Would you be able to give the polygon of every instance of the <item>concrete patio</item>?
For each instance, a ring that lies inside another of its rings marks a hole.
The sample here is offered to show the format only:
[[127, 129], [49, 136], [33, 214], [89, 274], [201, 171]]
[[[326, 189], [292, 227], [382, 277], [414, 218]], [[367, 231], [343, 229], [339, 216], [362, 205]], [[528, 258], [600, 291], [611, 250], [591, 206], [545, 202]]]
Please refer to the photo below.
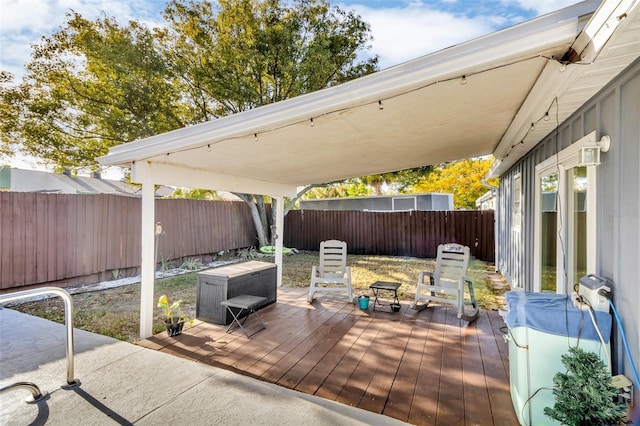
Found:
[[21, 381], [33, 382], [49, 395], [44, 401], [34, 404], [25, 403], [31, 393], [22, 389], [10, 391], [0, 395], [0, 425], [129, 425], [184, 424], [188, 425], [293, 424], [319, 425], [330, 424], [353, 425], [390, 425], [403, 423], [386, 416], [377, 414], [247, 377], [216, 367], [199, 363], [81, 330], [75, 330], [75, 379], [80, 381], [82, 385], [67, 390], [60, 387], [66, 380], [65, 345], [65, 326], [7, 309], [0, 309], [0, 388]]

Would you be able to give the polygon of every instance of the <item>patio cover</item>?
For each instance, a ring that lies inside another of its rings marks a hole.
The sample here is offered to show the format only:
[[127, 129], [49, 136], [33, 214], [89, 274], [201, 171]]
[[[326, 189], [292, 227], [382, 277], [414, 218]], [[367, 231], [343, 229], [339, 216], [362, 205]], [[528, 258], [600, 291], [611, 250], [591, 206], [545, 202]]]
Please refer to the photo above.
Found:
[[[101, 164], [131, 167], [133, 180], [143, 184], [143, 261], [142, 270], [141, 337], [150, 336], [153, 304], [153, 184], [160, 184], [270, 195], [278, 200], [277, 233], [282, 236], [283, 198], [294, 196], [300, 186], [398, 170], [494, 153], [498, 159], [496, 172], [503, 171], [555, 127], [555, 120], [542, 120], [555, 106], [560, 105], [557, 116], [561, 122], [617, 73], [611, 70], [584, 90], [572, 94], [569, 103], [561, 97], [588, 67], [560, 63], [558, 59], [575, 50], [575, 60], [593, 62], [618, 26], [626, 22], [624, 18], [639, 0], [604, 0], [589, 0], [521, 24], [334, 87], [112, 148], [107, 155], [99, 159]], [[282, 278], [282, 237], [275, 241], [279, 286]]]

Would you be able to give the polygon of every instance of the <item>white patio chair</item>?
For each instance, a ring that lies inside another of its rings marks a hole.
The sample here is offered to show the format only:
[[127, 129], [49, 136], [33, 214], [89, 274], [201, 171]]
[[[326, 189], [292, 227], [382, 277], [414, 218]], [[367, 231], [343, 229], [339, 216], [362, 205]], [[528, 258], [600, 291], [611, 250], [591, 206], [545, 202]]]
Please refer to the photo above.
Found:
[[347, 245], [345, 241], [331, 240], [327, 240], [320, 243], [320, 259], [319, 266], [313, 266], [312, 269], [308, 299], [309, 304], [313, 302], [314, 294], [318, 292], [346, 292], [348, 296], [350, 303], [353, 303], [353, 295], [351, 283], [351, 273], [350, 268], [346, 266], [347, 250]]
[[[457, 317], [471, 323], [475, 320], [480, 312], [476, 301], [472, 281], [466, 275], [469, 262], [469, 247], [451, 243], [439, 245], [435, 269], [433, 272], [420, 272], [414, 302], [409, 306], [413, 309], [418, 310], [425, 309], [432, 300], [438, 302], [456, 306], [458, 310]], [[468, 288], [468, 298], [465, 298], [465, 283]], [[471, 306], [471, 312], [465, 311], [465, 305]]]

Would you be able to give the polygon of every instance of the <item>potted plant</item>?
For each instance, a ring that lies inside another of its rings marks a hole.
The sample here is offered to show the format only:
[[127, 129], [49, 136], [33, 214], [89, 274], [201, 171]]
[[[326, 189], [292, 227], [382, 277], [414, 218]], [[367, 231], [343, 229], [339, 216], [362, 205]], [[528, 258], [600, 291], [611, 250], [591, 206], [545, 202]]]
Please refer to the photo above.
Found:
[[577, 347], [570, 347], [568, 354], [562, 355], [562, 362], [567, 368], [567, 373], [557, 372], [553, 379], [554, 385], [553, 393], [555, 398], [555, 406], [544, 408], [544, 413], [551, 418], [560, 422], [564, 425], [586, 426], [595, 425], [618, 425], [625, 412], [625, 406], [617, 403], [614, 399], [617, 395], [617, 389], [611, 385], [610, 375], [604, 363], [596, 353], [585, 351]]
[[167, 333], [169, 337], [180, 335], [182, 332], [185, 322], [190, 321], [182, 312], [180, 306], [183, 300], [180, 300], [170, 303], [166, 295], [163, 295], [159, 298], [157, 306], [163, 310], [163, 322], [166, 328]]

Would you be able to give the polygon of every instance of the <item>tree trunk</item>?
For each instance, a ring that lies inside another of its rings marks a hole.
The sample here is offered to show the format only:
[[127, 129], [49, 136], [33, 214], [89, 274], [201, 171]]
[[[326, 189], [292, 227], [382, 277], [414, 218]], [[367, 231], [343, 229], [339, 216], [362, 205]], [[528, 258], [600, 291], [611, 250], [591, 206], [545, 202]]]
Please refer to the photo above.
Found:
[[[275, 241], [273, 241], [273, 227], [270, 227], [264, 202], [264, 196], [240, 193], [233, 193], [247, 203], [250, 208], [252, 217], [256, 231], [259, 247], [270, 245], [275, 245]], [[323, 187], [335, 182], [324, 184], [316, 184], [310, 185], [304, 188], [292, 199], [285, 203], [284, 216], [294, 206], [297, 200], [312, 188]], [[272, 207], [271, 216], [271, 223], [275, 227], [277, 210], [277, 199], [271, 198]], [[281, 238], [283, 236], [282, 230], [279, 230]]]
[[[256, 201], [256, 197], [250, 194], [238, 193], [233, 193], [247, 203], [250, 209], [251, 214], [256, 232], [258, 240], [258, 246], [260, 247], [268, 245], [268, 236], [265, 232], [265, 228], [262, 220], [263, 216], [266, 222], [266, 217], [263, 213], [262, 218]], [[264, 202], [262, 206], [264, 210]]]
[[264, 196], [258, 195], [254, 195], [255, 203], [260, 216], [260, 223], [262, 228], [262, 232], [265, 237], [266, 244], [261, 243], [261, 247], [267, 245], [272, 245], [269, 243], [270, 239], [270, 230], [264, 200]]

